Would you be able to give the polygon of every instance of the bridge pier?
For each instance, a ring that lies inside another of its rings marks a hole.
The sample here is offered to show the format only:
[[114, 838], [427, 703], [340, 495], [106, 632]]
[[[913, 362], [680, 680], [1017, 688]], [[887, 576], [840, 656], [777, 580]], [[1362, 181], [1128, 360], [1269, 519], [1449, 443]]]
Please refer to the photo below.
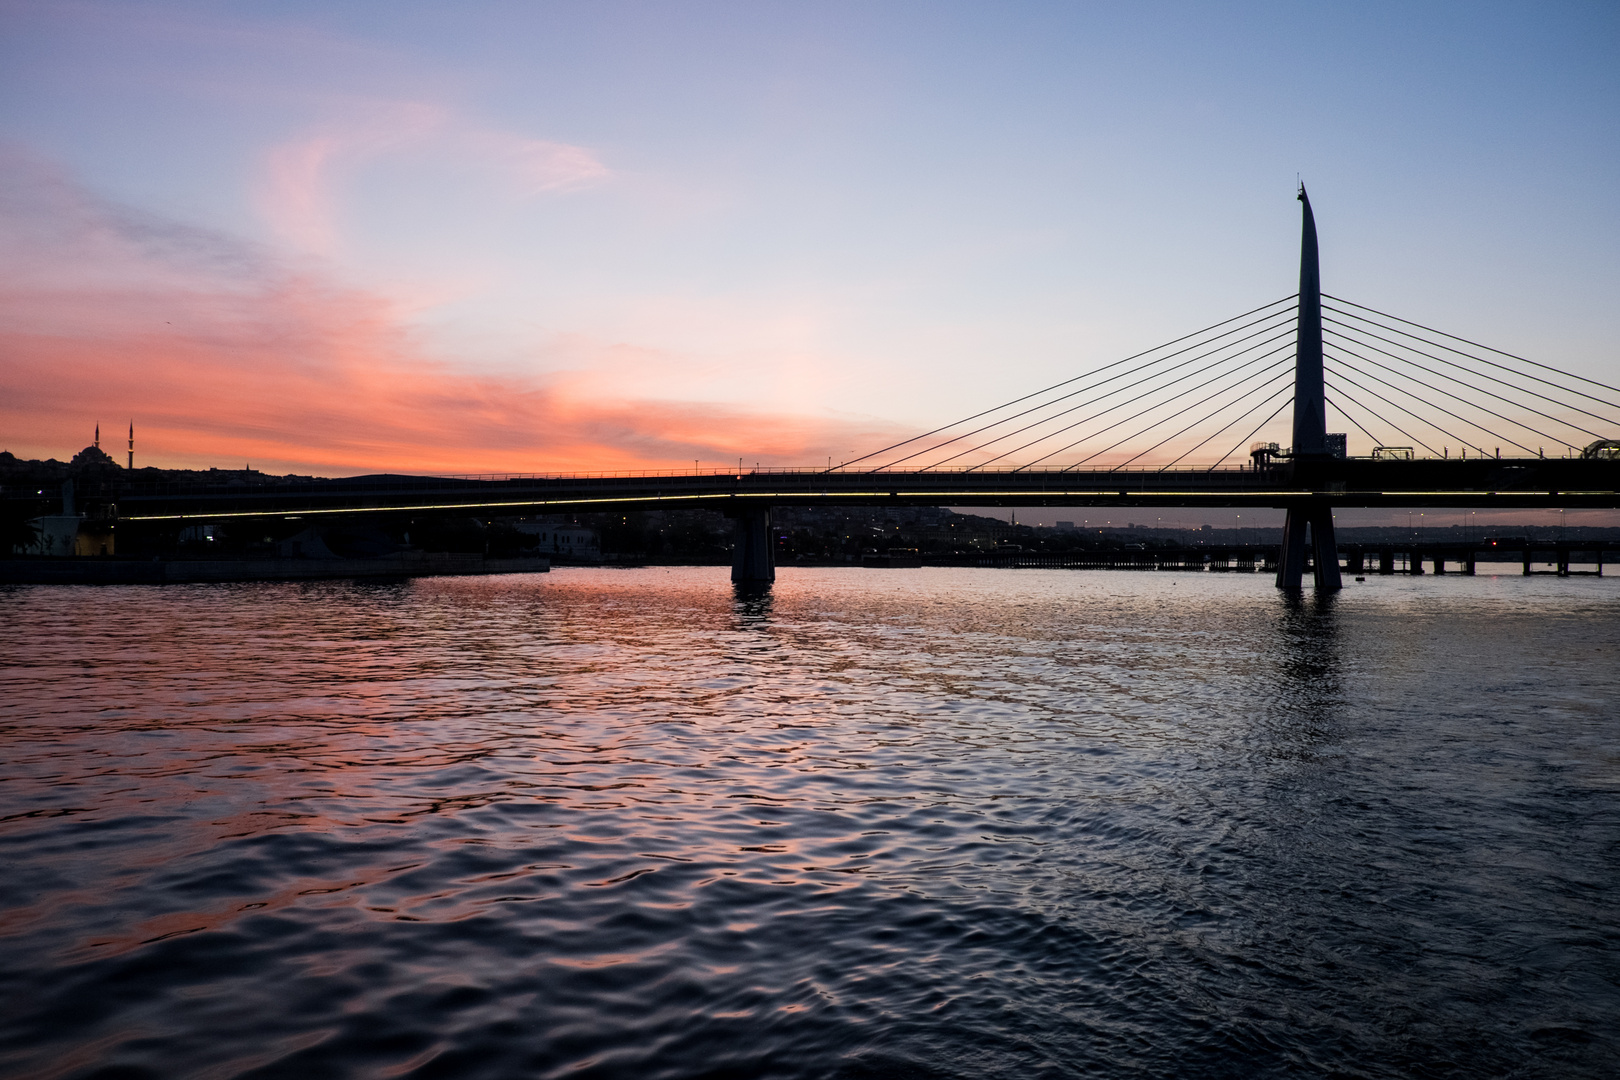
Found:
[[1277, 588], [1301, 589], [1307, 562], [1307, 545], [1313, 556], [1313, 579], [1316, 590], [1338, 591], [1342, 586], [1331, 508], [1328, 503], [1302, 503], [1288, 506], [1284, 526], [1283, 540], [1276, 581]]
[[731, 580], [735, 583], [756, 585], [773, 583], [775, 579], [774, 544], [771, 527], [770, 509], [767, 505], [732, 512], [734, 527], [733, 562]]

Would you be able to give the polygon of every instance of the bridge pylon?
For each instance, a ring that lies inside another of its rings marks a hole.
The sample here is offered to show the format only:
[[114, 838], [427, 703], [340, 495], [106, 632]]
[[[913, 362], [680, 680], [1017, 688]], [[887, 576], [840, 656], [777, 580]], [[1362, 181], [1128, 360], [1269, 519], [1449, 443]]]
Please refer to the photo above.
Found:
[[[1327, 444], [1326, 431], [1320, 274], [1317, 235], [1312, 208], [1302, 183], [1297, 196], [1302, 205], [1302, 230], [1292, 434], [1292, 468], [1296, 480], [1310, 480], [1323, 470], [1319, 466], [1334, 457]], [[1282, 548], [1276, 582], [1278, 588], [1301, 589], [1306, 561], [1307, 530], [1314, 560], [1314, 586], [1319, 590], [1333, 591], [1342, 588], [1331, 505], [1319, 499], [1287, 504]]]
[[775, 581], [774, 539], [772, 535], [770, 507], [764, 504], [733, 511], [727, 515], [733, 518], [734, 528], [733, 561], [731, 578], [734, 583], [749, 585], [765, 585]]

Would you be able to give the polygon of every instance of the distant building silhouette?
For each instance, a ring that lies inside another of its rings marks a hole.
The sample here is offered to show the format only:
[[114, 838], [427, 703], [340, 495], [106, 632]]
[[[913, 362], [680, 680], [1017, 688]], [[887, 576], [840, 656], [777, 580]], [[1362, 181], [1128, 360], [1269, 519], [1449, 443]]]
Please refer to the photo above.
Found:
[[582, 561], [595, 562], [601, 560], [600, 542], [596, 530], [585, 526], [539, 522], [520, 522], [515, 526], [519, 531], [535, 538], [542, 553], [573, 558]]

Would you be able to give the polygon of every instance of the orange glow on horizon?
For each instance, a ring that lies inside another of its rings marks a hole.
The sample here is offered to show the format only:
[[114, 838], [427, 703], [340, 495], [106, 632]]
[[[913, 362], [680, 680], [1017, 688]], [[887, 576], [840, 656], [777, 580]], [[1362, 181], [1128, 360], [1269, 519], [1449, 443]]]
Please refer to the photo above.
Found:
[[[236, 468], [247, 462], [264, 471], [337, 475], [376, 472], [556, 472], [690, 467], [694, 459], [718, 466], [737, 460], [809, 465], [825, 458], [828, 446], [869, 444], [891, 432], [805, 417], [762, 414], [708, 403], [602, 399], [595, 379], [462, 373], [420, 355], [384, 300], [293, 280], [259, 296], [10, 293], [0, 303], [80, 332], [0, 332], [0, 348], [9, 359], [0, 382], [6, 448], [23, 457], [71, 455], [90, 440], [77, 434], [99, 421], [136, 424], [136, 465]], [[158, 308], [191, 316], [182, 327], [130, 328]]]
[[[94, 424], [136, 424], [136, 466], [238, 468], [247, 463], [264, 471], [332, 475], [378, 472], [558, 472], [690, 467], [694, 459], [719, 467], [737, 460], [806, 465], [893, 440], [891, 427], [694, 401], [656, 400], [622, 368], [623, 343], [572, 352], [567, 372], [537, 359], [532, 373], [492, 373], [451, 364], [424, 345], [413, 321], [421, 312], [381, 294], [333, 283], [323, 262], [297, 262], [230, 235], [140, 215], [97, 197], [49, 161], [0, 147], [17, 196], [0, 213], [0, 447], [22, 457], [68, 457], [89, 443]], [[534, 187], [588, 182], [601, 168], [564, 145], [529, 141], [495, 146]]]

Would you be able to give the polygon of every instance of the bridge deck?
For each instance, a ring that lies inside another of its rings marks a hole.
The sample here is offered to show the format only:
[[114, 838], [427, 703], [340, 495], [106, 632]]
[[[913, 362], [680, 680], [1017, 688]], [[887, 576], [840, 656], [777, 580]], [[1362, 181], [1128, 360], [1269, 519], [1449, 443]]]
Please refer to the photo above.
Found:
[[1516, 459], [1381, 461], [1350, 459], [1263, 469], [1177, 470], [878, 472], [755, 469], [723, 472], [481, 478], [381, 475], [285, 484], [125, 488], [106, 492], [120, 519], [137, 520], [292, 515], [345, 515], [467, 509], [491, 514], [684, 508], [736, 509], [764, 505], [858, 504], [984, 506], [1037, 506], [1280, 507], [1311, 498], [1346, 507], [1432, 506], [1613, 508], [1619, 506], [1620, 461], [1528, 458]]

